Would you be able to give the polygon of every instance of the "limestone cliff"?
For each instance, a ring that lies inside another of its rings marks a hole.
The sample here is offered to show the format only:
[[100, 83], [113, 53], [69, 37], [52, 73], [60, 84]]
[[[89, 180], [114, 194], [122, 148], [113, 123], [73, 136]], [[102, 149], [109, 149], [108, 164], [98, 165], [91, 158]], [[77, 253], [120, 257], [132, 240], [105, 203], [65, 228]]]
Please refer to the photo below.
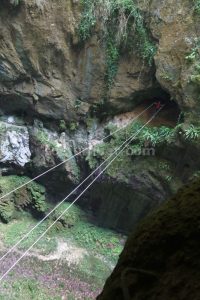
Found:
[[[118, 125], [123, 126], [128, 117], [126, 113], [135, 113], [135, 107], [141, 104], [141, 109], [156, 99], [161, 100], [166, 104], [166, 109], [162, 112], [160, 120], [155, 123], [153, 135], [147, 137], [141, 136], [134, 146], [141, 146], [141, 142], [147, 143], [158, 135], [156, 128], [169, 123], [171, 128], [176, 126], [184, 114], [184, 122], [174, 131], [172, 140], [162, 130], [158, 133], [167, 137], [153, 145], [157, 156], [126, 156], [114, 165], [94, 188], [83, 204], [95, 212], [101, 225], [127, 231], [153, 207], [159, 204], [175, 191], [182, 183], [198, 173], [200, 166], [198, 136], [199, 138], [198, 119], [200, 108], [198, 99], [199, 91], [199, 42], [198, 38], [199, 24], [199, 15], [196, 11], [194, 3], [188, 0], [180, 1], [171, 0], [165, 1], [154, 0], [136, 4], [144, 18], [144, 25], [157, 50], [151, 66], [138, 54], [136, 43], [131, 44], [131, 52], [124, 51], [120, 54], [115, 78], [105, 97], [106, 48], [100, 37], [100, 18], [94, 27], [91, 36], [85, 41], [80, 41], [78, 31], [82, 16], [83, 8], [79, 1], [71, 0], [23, 0], [19, 1], [0, 1], [0, 104], [2, 128], [7, 128], [1, 132], [2, 141], [0, 147], [1, 171], [3, 175], [20, 173], [32, 176], [68, 158], [77, 151], [104, 137], [106, 132], [112, 132], [110, 125]], [[122, 135], [102, 144], [104, 153], [98, 149], [92, 157], [83, 156], [65, 164], [51, 175], [45, 177], [42, 183], [50, 187], [50, 192], [57, 196], [68, 190], [71, 185], [75, 184], [101, 161], [106, 158], [107, 149], [115, 146], [123, 139]], [[126, 198], [123, 194], [113, 192], [113, 185], [119, 185], [123, 191], [127, 191]], [[108, 197], [113, 213], [111, 224], [109, 212], [106, 208], [108, 204]], [[115, 115], [120, 115], [116, 124]], [[119, 206], [122, 211], [118, 217]], [[174, 117], [172, 123], [170, 118], [172, 114]], [[195, 127], [190, 126], [191, 121]]]

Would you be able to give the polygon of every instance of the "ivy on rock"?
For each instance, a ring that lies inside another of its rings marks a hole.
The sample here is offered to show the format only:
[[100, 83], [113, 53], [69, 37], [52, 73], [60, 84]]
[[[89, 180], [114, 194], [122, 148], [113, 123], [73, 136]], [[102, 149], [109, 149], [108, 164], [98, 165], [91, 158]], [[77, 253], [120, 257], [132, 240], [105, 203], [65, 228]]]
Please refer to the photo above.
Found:
[[106, 60], [106, 66], [105, 79], [106, 87], [109, 89], [112, 85], [117, 72], [118, 63], [120, 56], [124, 50], [131, 52], [136, 51], [139, 56], [151, 66], [153, 62], [153, 58], [156, 52], [156, 46], [145, 23], [144, 14], [138, 7], [134, 0], [83, 0], [81, 1], [83, 9], [82, 16], [78, 30], [80, 41], [84, 42], [91, 37], [94, 32], [95, 26], [98, 25], [101, 42], [105, 46]]

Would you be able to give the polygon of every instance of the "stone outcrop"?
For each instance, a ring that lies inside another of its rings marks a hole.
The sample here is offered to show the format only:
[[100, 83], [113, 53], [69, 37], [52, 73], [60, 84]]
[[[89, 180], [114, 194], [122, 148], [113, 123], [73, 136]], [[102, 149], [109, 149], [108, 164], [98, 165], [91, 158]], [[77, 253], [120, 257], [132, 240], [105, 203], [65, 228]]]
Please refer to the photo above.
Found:
[[[25, 111], [29, 114], [36, 114], [42, 117], [57, 119], [71, 119], [86, 113], [91, 105], [100, 101], [104, 84], [105, 60], [105, 53], [100, 45], [96, 33], [84, 46], [78, 43], [77, 29], [80, 20], [81, 8], [79, 1], [61, 0], [59, 4], [52, 1], [21, 1], [19, 6], [13, 8], [1, 2], [1, 29], [0, 36], [1, 40], [0, 57], [0, 100], [1, 108], [6, 111]], [[195, 71], [195, 64], [189, 64], [186, 57], [196, 45], [198, 37], [198, 17], [194, 12], [194, 7], [191, 1], [159, 1], [155, 0], [148, 3], [140, 4], [142, 10], [146, 12], [146, 22], [153, 36], [157, 42], [158, 50], [155, 57], [156, 79], [154, 75], [154, 70], [150, 68], [136, 55], [129, 56], [125, 55], [121, 57], [115, 82], [110, 92], [109, 102], [117, 111], [124, 110], [130, 110], [138, 100], [158, 94], [160, 89], [159, 84], [177, 101], [182, 110], [194, 114], [200, 110], [196, 99], [198, 92], [198, 87], [189, 79]], [[78, 98], [82, 102], [78, 109], [74, 109]]]
[[[29, 137], [28, 130], [26, 127], [22, 126], [18, 126], [4, 122], [0, 122], [0, 136], [1, 140], [0, 149], [0, 163], [7, 164], [13, 164], [18, 167], [23, 167], [29, 162], [30, 162], [31, 157], [31, 153], [29, 147]], [[14, 118], [10, 117], [8, 121], [12, 122], [12, 119], [14, 123]]]
[[199, 242], [200, 198], [199, 193], [200, 181], [189, 184], [178, 192], [173, 198], [166, 202], [155, 212], [144, 220], [130, 236], [121, 255], [117, 265], [112, 274], [107, 281], [102, 293], [97, 299], [100, 300], [107, 300], [114, 299], [119, 300], [144, 299], [175, 300], [198, 299], [200, 291], [200, 274], [199, 270], [200, 258]]

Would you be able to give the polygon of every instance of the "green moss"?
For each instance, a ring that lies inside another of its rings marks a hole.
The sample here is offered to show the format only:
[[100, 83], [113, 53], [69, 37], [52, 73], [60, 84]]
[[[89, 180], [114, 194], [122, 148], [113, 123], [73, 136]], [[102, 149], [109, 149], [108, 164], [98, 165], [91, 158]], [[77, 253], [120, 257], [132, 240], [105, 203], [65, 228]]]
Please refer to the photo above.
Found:
[[[45, 212], [47, 208], [46, 204], [45, 193], [45, 188], [42, 186], [34, 182], [33, 182], [28, 185], [18, 190], [4, 198], [0, 202], [0, 215], [1, 219], [5, 222], [9, 221], [15, 217], [17, 211], [27, 208], [33, 211], [40, 212]], [[2, 176], [0, 179], [0, 195], [2, 196], [13, 190], [19, 186], [24, 184], [30, 180], [30, 178], [22, 176]]]
[[[64, 229], [64, 227], [70, 228], [71, 227], [72, 227], [83, 218], [83, 212], [76, 206], [72, 206], [70, 209], [70, 213], [67, 213], [62, 216], [57, 223], [55, 227], [58, 229]], [[68, 203], [63, 203], [53, 214], [53, 216], [51, 216], [52, 221], [55, 221], [62, 213], [64, 211], [68, 208], [70, 204]]]
[[29, 192], [30, 190], [32, 200], [31, 203], [32, 208], [38, 212], [40, 212], [44, 213], [47, 209], [47, 205], [45, 197], [45, 188], [39, 185], [34, 183], [33, 185], [33, 183], [29, 186], [27, 188]]

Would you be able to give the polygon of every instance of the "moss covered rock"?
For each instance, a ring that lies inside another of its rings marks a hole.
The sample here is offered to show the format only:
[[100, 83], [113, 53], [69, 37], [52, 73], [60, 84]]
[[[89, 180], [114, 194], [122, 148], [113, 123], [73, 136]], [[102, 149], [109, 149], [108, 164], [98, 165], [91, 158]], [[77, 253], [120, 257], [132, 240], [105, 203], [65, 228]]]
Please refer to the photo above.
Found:
[[131, 299], [174, 300], [199, 299], [200, 291], [200, 255], [199, 240], [200, 236], [199, 232], [200, 224], [200, 180], [189, 184], [183, 188], [170, 200], [166, 202], [155, 212], [143, 221], [137, 229], [129, 238], [121, 255], [118, 263], [112, 275], [107, 281], [102, 294], [96, 299], [101, 300], [114, 299], [118, 300]]
[[[37, 183], [33, 182], [26, 186], [25, 186], [1, 199], [0, 202], [0, 217], [3, 222], [8, 222], [17, 216], [17, 211], [24, 209], [28, 209], [36, 213], [43, 213], [47, 210], [47, 205], [45, 195], [45, 188]], [[0, 197], [4, 196], [11, 191], [24, 184], [30, 180], [30, 178], [22, 176], [16, 176], [0, 176]]]

